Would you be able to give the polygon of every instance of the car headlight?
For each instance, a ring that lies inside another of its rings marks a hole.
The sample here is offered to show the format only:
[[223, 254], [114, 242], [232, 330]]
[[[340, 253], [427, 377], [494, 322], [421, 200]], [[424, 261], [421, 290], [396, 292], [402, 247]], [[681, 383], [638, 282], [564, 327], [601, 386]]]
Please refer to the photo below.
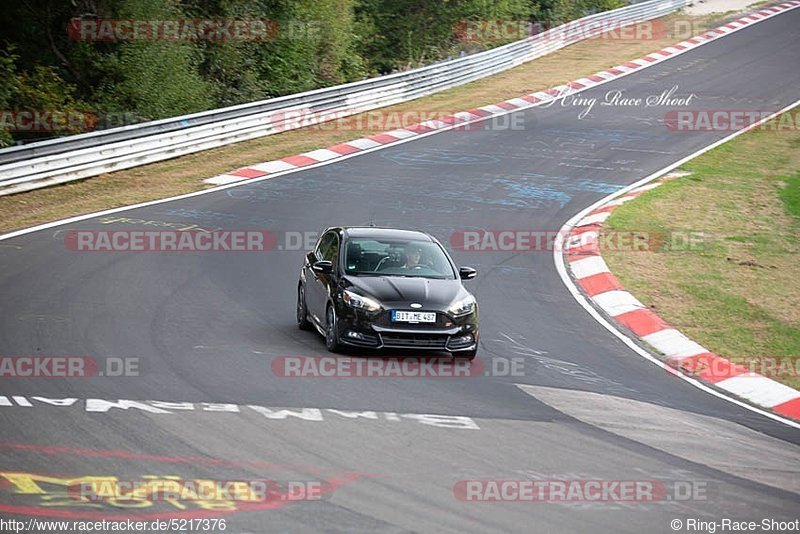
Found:
[[457, 316], [461, 316], [466, 315], [471, 313], [475, 310], [476, 304], [475, 298], [471, 295], [456, 301], [447, 309], [452, 315]]
[[348, 290], [344, 290], [342, 295], [345, 303], [350, 306], [357, 309], [362, 309], [373, 312], [378, 311], [381, 307], [380, 303], [375, 300]]

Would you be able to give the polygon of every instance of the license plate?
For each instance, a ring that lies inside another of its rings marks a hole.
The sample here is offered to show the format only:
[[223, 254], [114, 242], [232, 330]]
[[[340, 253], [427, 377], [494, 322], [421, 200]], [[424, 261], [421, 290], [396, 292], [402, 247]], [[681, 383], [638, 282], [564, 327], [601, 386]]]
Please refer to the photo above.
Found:
[[397, 322], [411, 322], [432, 323], [436, 322], [436, 314], [433, 312], [403, 311], [392, 310], [392, 321]]

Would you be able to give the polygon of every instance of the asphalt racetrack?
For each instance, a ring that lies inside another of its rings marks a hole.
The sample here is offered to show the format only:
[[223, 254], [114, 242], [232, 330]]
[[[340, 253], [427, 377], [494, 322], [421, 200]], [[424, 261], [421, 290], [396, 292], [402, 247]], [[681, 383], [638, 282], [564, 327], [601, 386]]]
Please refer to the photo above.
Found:
[[[516, 128], [491, 127], [441, 133], [338, 162], [214, 192], [45, 229], [0, 241], [0, 355], [81, 355], [100, 360], [138, 358], [138, 376], [75, 378], [2, 378], [0, 403], [0, 515], [5, 518], [58, 517], [226, 518], [228, 532], [672, 532], [670, 521], [707, 520], [795, 520], [800, 501], [800, 431], [710, 395], [644, 361], [598, 324], [576, 303], [556, 273], [551, 252], [452, 252], [457, 262], [480, 270], [471, 286], [481, 305], [481, 345], [473, 376], [454, 378], [386, 378], [282, 377], [274, 362], [285, 356], [328, 356], [321, 336], [295, 328], [295, 285], [304, 252], [288, 249], [286, 237], [335, 225], [378, 225], [419, 228], [448, 243], [453, 233], [473, 229], [557, 230], [574, 214], [599, 199], [718, 140], [731, 132], [672, 131], [663, 124], [664, 114], [680, 106], [596, 106], [580, 119], [586, 106], [565, 102], [516, 114]], [[675, 95], [694, 95], [690, 109], [778, 110], [797, 100], [800, 81], [800, 10], [796, 9], [579, 95], [601, 101], [610, 90], [640, 99], [677, 88]], [[321, 482], [323, 498], [260, 503], [85, 502], [70, 498], [68, 479], [91, 476], [136, 479], [173, 476], [186, 480], [257, 480]], [[64, 245], [69, 230], [153, 229], [151, 221], [197, 225], [203, 229], [270, 230], [283, 248], [264, 253], [78, 253]], [[464, 498], [468, 480], [550, 480], [656, 481], [660, 498], [571, 502], [479, 502]]]

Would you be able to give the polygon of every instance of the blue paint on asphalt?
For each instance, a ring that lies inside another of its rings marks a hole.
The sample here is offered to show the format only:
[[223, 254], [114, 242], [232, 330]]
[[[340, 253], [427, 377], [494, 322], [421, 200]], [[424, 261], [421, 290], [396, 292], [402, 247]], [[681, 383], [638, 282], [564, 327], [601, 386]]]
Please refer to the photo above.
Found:
[[533, 207], [543, 202], [556, 202], [562, 208], [572, 200], [572, 191], [585, 191], [609, 194], [621, 189], [621, 185], [589, 179], [579, 179], [530, 173], [523, 175], [515, 176], [510, 179], [498, 179], [493, 182], [508, 191], [507, 200], [508, 205]]
[[562, 138], [566, 141], [573, 142], [577, 140], [597, 140], [617, 142], [622, 142], [633, 141], [667, 139], [668, 131], [661, 135], [654, 135], [651, 131], [641, 132], [626, 130], [602, 128], [588, 128], [584, 129], [548, 129], [548, 134], [555, 138]]
[[[403, 213], [422, 211], [449, 213], [472, 209], [468, 203], [474, 203], [509, 208], [525, 208], [532, 209], [552, 207], [555, 203], [561, 208], [570, 202], [576, 192], [612, 193], [620, 189], [621, 185], [600, 180], [525, 172], [509, 175], [488, 174], [485, 181], [464, 182], [460, 174], [439, 172], [429, 184], [418, 188], [416, 194], [428, 198], [426, 202], [395, 200], [390, 206], [375, 206], [382, 209], [395, 209]], [[358, 180], [339, 180], [333, 189], [328, 176], [292, 180], [263, 181], [246, 187], [228, 189], [225, 194], [233, 198], [260, 202], [287, 198], [317, 200], [323, 190], [327, 195], [340, 194], [357, 197], [363, 193], [363, 183]], [[386, 173], [368, 178], [371, 185], [380, 187], [383, 191], [397, 193], [396, 199], [407, 199], [407, 187], [402, 176], [395, 176], [390, 173]]]
[[413, 151], [391, 151], [381, 154], [381, 157], [403, 166], [416, 165], [472, 165], [498, 162], [498, 158], [488, 155], [447, 151], [421, 150]]

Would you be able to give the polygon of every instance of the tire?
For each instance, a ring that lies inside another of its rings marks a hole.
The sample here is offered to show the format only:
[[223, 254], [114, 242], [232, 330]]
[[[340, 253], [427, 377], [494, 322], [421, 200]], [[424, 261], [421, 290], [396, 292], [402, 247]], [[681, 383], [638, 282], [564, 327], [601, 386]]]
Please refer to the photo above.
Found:
[[339, 352], [341, 345], [339, 341], [338, 324], [335, 311], [333, 305], [329, 305], [326, 311], [326, 318], [325, 341], [327, 350], [334, 353]]
[[312, 326], [308, 320], [308, 316], [305, 299], [305, 294], [304, 285], [298, 285], [296, 311], [296, 318], [298, 329], [305, 331], [310, 330]]

